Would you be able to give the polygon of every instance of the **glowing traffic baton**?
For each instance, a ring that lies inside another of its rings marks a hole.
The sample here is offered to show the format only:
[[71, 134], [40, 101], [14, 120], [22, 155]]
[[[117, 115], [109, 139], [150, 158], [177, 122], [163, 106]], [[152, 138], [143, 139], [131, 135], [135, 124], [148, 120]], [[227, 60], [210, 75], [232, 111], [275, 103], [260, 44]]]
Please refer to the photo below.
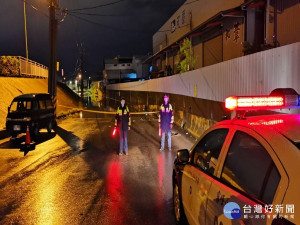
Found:
[[116, 133], [116, 127], [114, 127], [113, 134], [114, 137]]

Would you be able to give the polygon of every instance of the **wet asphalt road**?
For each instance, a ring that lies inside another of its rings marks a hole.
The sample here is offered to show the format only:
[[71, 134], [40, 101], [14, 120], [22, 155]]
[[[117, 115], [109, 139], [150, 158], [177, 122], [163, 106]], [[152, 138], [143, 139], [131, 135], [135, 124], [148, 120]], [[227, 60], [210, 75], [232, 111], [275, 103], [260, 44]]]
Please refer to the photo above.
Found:
[[134, 117], [132, 127], [128, 137], [129, 149], [129, 156], [118, 156], [118, 137], [112, 138], [113, 120], [110, 115], [101, 118], [100, 114], [87, 114], [80, 118], [70, 118], [61, 122], [56, 132], [49, 135], [42, 130], [37, 142], [36, 149], [25, 154], [18, 149], [19, 142], [25, 137], [20, 137], [15, 144], [11, 144], [7, 138], [0, 141], [0, 224], [36, 224], [40, 225], [87, 224], [115, 225], [122, 224], [145, 224], [168, 225], [175, 224], [172, 197], [172, 164], [177, 150], [183, 148], [190, 148], [195, 140], [185, 135], [180, 129], [175, 127], [172, 132], [179, 134], [172, 136], [173, 151], [159, 152], [160, 143], [159, 142], [157, 121], [140, 117]]

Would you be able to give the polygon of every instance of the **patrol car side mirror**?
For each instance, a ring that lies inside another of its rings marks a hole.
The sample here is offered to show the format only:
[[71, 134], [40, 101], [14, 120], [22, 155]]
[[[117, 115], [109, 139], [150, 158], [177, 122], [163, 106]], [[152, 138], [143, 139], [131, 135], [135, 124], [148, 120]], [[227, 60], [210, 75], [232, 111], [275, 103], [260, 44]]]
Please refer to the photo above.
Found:
[[177, 162], [180, 163], [187, 163], [189, 160], [189, 151], [186, 149], [181, 149], [183, 150], [179, 150], [177, 153]]

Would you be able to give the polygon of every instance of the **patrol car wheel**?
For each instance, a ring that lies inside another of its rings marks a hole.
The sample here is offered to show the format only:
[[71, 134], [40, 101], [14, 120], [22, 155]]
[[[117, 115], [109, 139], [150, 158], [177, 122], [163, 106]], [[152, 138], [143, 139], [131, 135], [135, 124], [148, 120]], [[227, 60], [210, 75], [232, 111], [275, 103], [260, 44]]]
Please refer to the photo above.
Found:
[[179, 191], [178, 185], [176, 182], [173, 189], [173, 197], [174, 211], [176, 219], [176, 224], [186, 224], [186, 219], [181, 201]]

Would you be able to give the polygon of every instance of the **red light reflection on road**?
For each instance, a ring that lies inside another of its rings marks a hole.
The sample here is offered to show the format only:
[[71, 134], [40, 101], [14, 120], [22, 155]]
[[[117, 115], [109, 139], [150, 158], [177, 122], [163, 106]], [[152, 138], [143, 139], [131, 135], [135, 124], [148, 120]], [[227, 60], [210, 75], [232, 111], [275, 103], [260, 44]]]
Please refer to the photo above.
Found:
[[122, 194], [124, 194], [123, 178], [121, 169], [120, 164], [121, 163], [117, 162], [112, 161], [109, 165], [106, 186], [109, 199], [109, 202], [108, 213], [110, 216], [114, 225], [118, 224], [122, 224], [124, 212], [123, 213], [122, 208], [124, 208], [124, 206], [122, 198]]
[[163, 184], [164, 171], [163, 164], [164, 158], [163, 160], [163, 156], [161, 153], [158, 157], [158, 174], [159, 188], [162, 188]]
[[157, 189], [156, 196], [156, 205], [157, 215], [158, 221], [163, 221], [165, 215], [164, 198], [163, 189], [164, 171], [164, 155], [159, 153], [157, 161], [158, 169], [158, 183], [159, 185]]

